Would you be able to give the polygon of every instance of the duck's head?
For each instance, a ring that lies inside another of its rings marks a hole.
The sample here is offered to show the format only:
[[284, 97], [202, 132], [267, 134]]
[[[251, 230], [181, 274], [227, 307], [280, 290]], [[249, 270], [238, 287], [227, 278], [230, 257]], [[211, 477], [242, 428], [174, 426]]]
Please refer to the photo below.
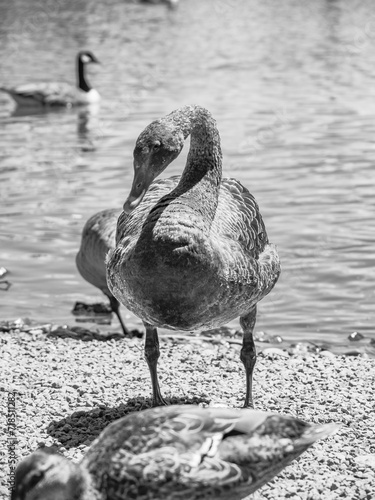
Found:
[[71, 462], [52, 448], [44, 448], [34, 452], [23, 460], [16, 468], [14, 486], [12, 492], [11, 500], [79, 500], [82, 498], [84, 485], [82, 474], [80, 468], [75, 464]]
[[140, 135], [137, 140], [133, 155], [134, 178], [131, 190], [129, 195], [123, 206], [124, 212], [129, 213], [140, 204], [151, 183], [180, 153], [184, 144], [184, 137], [181, 131], [169, 123], [162, 120], [151, 122]]
[[95, 57], [93, 53], [89, 51], [80, 51], [77, 56], [78, 60], [84, 64], [92, 63], [96, 63], [99, 64], [99, 60]]

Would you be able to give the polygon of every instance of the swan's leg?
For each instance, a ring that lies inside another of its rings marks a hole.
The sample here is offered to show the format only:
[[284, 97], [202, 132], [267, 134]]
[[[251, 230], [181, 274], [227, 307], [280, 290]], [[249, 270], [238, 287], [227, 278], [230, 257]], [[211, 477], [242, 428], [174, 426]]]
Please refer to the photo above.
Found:
[[166, 401], [162, 397], [158, 380], [157, 373], [157, 365], [158, 359], [160, 355], [159, 347], [159, 343], [157, 329], [149, 324], [145, 322], [144, 323], [146, 329], [145, 350], [145, 357], [150, 371], [153, 393], [153, 397], [152, 406], [158, 406], [167, 405]]
[[240, 318], [240, 323], [244, 333], [243, 340], [243, 345], [240, 354], [240, 358], [245, 368], [246, 374], [246, 394], [244, 406], [246, 408], [254, 408], [252, 393], [252, 383], [253, 371], [256, 361], [256, 350], [253, 338], [253, 332], [256, 320], [257, 309], [255, 305], [250, 312]]
[[130, 332], [129, 331], [126, 327], [122, 319], [121, 315], [119, 311], [119, 307], [120, 305], [118, 301], [114, 296], [110, 296], [109, 298], [112, 311], [115, 313], [119, 321], [125, 336], [130, 336]]

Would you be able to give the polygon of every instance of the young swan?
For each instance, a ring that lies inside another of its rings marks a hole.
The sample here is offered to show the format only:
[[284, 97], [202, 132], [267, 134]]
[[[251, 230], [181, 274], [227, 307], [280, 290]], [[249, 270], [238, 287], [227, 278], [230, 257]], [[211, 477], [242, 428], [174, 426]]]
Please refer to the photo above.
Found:
[[110, 424], [94, 442], [80, 464], [74, 464], [56, 452], [46, 449], [37, 450], [19, 464], [16, 471], [12, 500], [120, 500], [124, 499], [153, 500], [209, 499], [214, 500], [239, 500], [252, 493], [271, 479], [317, 440], [327, 436], [338, 428], [337, 424], [311, 425], [290, 416], [285, 416], [247, 409], [207, 408], [186, 405], [154, 408], [128, 415]]
[[[107, 283], [110, 291], [118, 301], [142, 320], [146, 329], [145, 356], [149, 368], [155, 406], [166, 404], [159, 386], [157, 369], [159, 354], [158, 327], [187, 332], [207, 330], [220, 327], [239, 317], [243, 333], [243, 342], [240, 357], [245, 369], [246, 388], [244, 406], [253, 407], [252, 381], [256, 357], [256, 350], [253, 335], [257, 312], [257, 304], [274, 288], [280, 273], [280, 260], [275, 246], [269, 242], [265, 225], [256, 201], [249, 191], [236, 179], [223, 177], [220, 138], [216, 123], [209, 111], [199, 105], [191, 106], [187, 105], [148, 125], [137, 139], [134, 151], [134, 175], [132, 187], [117, 223], [116, 247], [107, 256]], [[185, 140], [190, 134], [190, 147], [186, 164], [181, 176], [156, 179], [180, 152]]]

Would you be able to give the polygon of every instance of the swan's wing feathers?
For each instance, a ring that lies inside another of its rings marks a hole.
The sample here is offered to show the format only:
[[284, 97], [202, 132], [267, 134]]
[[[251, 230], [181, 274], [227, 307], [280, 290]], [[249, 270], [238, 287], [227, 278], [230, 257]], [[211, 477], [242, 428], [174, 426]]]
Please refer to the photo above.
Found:
[[118, 220], [116, 239], [116, 245], [123, 238], [126, 236], [130, 236], [134, 242], [141, 232], [148, 215], [152, 209], [162, 197], [170, 193], [175, 188], [181, 176], [173, 176], [165, 179], [160, 179], [153, 181], [139, 206], [129, 214], [122, 212]]
[[237, 180], [228, 178], [224, 178], [222, 182], [217, 211], [217, 215], [214, 221], [215, 229], [219, 229], [220, 233], [233, 240], [238, 242], [252, 257], [257, 258], [268, 242], [268, 239], [264, 223], [260, 213], [258, 205], [252, 194]]

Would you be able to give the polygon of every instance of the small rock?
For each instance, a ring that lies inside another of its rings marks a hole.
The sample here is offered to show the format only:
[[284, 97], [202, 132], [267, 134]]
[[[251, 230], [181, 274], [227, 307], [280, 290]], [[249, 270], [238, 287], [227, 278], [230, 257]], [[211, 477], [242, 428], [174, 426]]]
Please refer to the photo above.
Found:
[[17, 318], [19, 319], [16, 319], [13, 323], [14, 328], [22, 328], [25, 324], [26, 322], [21, 318]]
[[8, 270], [6, 268], [2, 267], [0, 267], [0, 278], [1, 278], [7, 274], [8, 272]]
[[277, 348], [267, 348], [262, 351], [262, 352], [264, 356], [271, 357], [275, 357], [279, 356], [281, 357], [288, 358], [289, 356], [289, 354], [281, 349]]
[[291, 345], [289, 349], [290, 354], [297, 355], [305, 356], [310, 353], [314, 353], [318, 352], [316, 346], [308, 342], [300, 342], [296, 344], [291, 344]]
[[43, 330], [39, 328], [35, 328], [37, 329], [30, 329], [28, 333], [36, 335], [42, 334], [43, 332]]
[[75, 315], [107, 315], [112, 313], [110, 306], [103, 303], [87, 304], [80, 302], [76, 302], [73, 308], [72, 313]]
[[282, 337], [278, 335], [275, 335], [270, 337], [270, 343], [281, 343], [283, 342], [283, 338]]
[[352, 341], [359, 341], [365, 338], [365, 336], [359, 332], [352, 332], [348, 337], [349, 340]]
[[330, 358], [334, 358], [336, 357], [335, 354], [330, 351], [326, 350], [324, 350], [320, 352], [320, 355], [324, 357]]
[[354, 460], [357, 464], [371, 467], [375, 468], [375, 454], [368, 454], [364, 455], [360, 455], [354, 458]]
[[51, 387], [56, 388], [62, 388], [63, 386], [63, 385], [60, 379], [56, 378], [57, 377], [53, 377], [50, 379], [51, 385]]
[[254, 339], [255, 341], [268, 343], [270, 342], [268, 334], [262, 331], [258, 331], [254, 336]]

